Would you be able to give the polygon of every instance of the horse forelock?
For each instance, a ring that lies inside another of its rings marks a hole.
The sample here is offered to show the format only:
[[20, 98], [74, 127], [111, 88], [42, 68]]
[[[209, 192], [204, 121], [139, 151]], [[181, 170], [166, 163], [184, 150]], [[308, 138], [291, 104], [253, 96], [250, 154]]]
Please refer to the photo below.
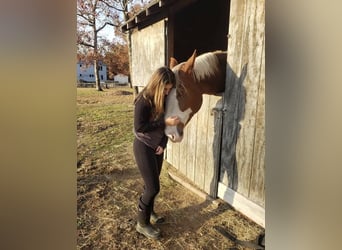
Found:
[[211, 76], [215, 75], [219, 70], [219, 61], [217, 57], [214, 53], [206, 53], [196, 58], [194, 68], [194, 75], [196, 80], [199, 81]]

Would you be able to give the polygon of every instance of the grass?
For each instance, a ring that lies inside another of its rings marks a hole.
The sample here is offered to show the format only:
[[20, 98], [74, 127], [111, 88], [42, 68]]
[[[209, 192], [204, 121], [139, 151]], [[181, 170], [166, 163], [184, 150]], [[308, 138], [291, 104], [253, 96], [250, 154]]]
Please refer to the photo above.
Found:
[[[93, 89], [78, 89], [77, 123], [78, 137], [78, 165], [90, 159], [93, 161], [100, 160], [102, 164], [112, 162], [114, 155], [116, 159], [120, 158], [124, 148], [129, 146], [133, 139], [132, 127], [133, 107], [133, 95], [131, 91], [123, 90], [131, 94], [129, 95], [121, 96], [114, 93], [122, 93], [121, 89], [115, 89], [115, 91], [99, 92]], [[107, 99], [104, 103], [103, 99]]]
[[133, 127], [133, 95], [131, 90], [126, 88], [125, 89], [117, 88], [100, 92], [93, 89], [77, 89], [77, 130], [78, 138], [77, 143], [78, 147], [77, 154], [78, 192], [78, 229], [80, 234], [78, 238], [78, 248], [91, 248], [97, 246], [101, 246], [101, 242], [106, 242], [102, 237], [103, 226], [115, 218], [114, 209], [120, 210], [128, 204], [113, 201], [114, 196], [113, 192], [118, 192], [122, 189], [120, 175], [124, 168], [132, 167], [133, 163], [132, 154], [130, 150], [133, 139], [133, 135], [132, 131]]

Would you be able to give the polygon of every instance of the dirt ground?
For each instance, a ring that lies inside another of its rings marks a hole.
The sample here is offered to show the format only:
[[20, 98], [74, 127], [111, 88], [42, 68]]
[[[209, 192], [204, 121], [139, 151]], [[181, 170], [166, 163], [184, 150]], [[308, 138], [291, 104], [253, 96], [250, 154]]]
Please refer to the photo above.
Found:
[[132, 148], [133, 95], [132, 90], [128, 88], [113, 88], [100, 93], [92, 89], [78, 89], [77, 102], [77, 144], [78, 150], [77, 177], [77, 249], [249, 249], [236, 244], [218, 232], [214, 227], [219, 226], [230, 232], [240, 240], [254, 240], [265, 230], [236, 211], [226, 203], [218, 199], [214, 202], [205, 199], [192, 192], [170, 177], [169, 170], [174, 170], [165, 161], [161, 175], [161, 191], [157, 197], [155, 206], [158, 213], [164, 216], [166, 221], [159, 226], [162, 232], [161, 240], [152, 240], [146, 238], [135, 231], [137, 204], [138, 199], [142, 191], [143, 183], [135, 163]]

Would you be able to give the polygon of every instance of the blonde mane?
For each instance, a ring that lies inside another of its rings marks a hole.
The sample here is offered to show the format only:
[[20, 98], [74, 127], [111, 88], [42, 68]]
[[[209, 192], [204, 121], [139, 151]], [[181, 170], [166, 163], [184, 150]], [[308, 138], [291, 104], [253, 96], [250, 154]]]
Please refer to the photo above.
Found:
[[203, 54], [196, 58], [194, 66], [194, 72], [195, 78], [198, 82], [199, 81], [207, 77], [209, 77], [219, 71], [219, 61], [217, 57], [214, 53], [210, 52], [208, 53]]

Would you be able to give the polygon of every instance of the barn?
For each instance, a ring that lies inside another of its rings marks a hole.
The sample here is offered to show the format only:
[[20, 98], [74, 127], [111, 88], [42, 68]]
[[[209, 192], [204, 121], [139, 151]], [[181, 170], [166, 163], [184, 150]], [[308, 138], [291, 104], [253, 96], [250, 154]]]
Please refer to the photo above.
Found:
[[183, 142], [179, 143], [168, 143], [165, 160], [172, 165], [176, 172], [183, 176], [190, 182], [209, 195], [214, 198], [220, 198], [227, 202], [260, 225], [265, 227], [265, 40], [265, 0], [184, 0], [180, 1], [172, 0], [154, 0], [122, 26], [122, 31], [131, 31], [131, 84], [138, 89], [143, 88], [154, 70], [161, 66], [168, 65], [169, 58], [173, 55], [179, 62], [187, 60], [195, 49], [200, 54], [211, 51], [220, 50], [227, 51], [226, 91], [220, 95], [205, 95], [201, 109], [192, 119], [185, 129]]

